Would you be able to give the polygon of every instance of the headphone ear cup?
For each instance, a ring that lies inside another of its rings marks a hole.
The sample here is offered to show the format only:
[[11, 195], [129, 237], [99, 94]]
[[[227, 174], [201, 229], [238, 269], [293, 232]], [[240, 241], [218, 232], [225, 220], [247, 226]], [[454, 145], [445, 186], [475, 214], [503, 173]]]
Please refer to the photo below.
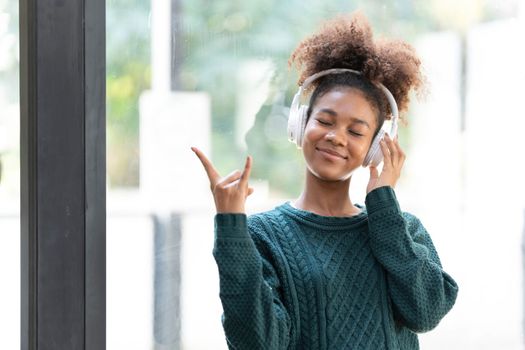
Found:
[[290, 142], [297, 144], [298, 136], [299, 138], [298, 132], [300, 125], [300, 110], [300, 106], [299, 102], [301, 89], [299, 90], [294, 97], [290, 108], [287, 127], [288, 138]]
[[301, 148], [303, 142], [305, 131], [307, 119], [308, 105], [301, 105], [299, 108], [298, 115], [297, 130], [296, 134], [297, 136], [296, 143], [298, 148]]
[[378, 166], [383, 159], [383, 155], [380, 146], [380, 142], [383, 138], [385, 134], [385, 131], [381, 129], [376, 136], [372, 142], [368, 152], [363, 163], [363, 167], [374, 166]]
[[296, 135], [298, 116], [297, 117], [298, 111], [293, 109], [290, 109], [287, 127], [288, 138], [290, 142], [295, 143], [296, 143], [297, 137], [297, 133]]

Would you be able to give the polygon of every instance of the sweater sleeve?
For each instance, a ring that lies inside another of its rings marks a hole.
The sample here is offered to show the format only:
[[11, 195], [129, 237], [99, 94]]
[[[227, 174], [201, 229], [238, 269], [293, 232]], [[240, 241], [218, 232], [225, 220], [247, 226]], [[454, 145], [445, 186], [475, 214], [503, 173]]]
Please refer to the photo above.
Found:
[[458, 290], [456, 282], [443, 269], [436, 251], [429, 235], [419, 220], [414, 216], [400, 210], [394, 191], [390, 186], [384, 186], [371, 191], [365, 199], [369, 220], [370, 244], [374, 255], [386, 271], [389, 294], [392, 301], [395, 315], [406, 327], [415, 332], [425, 332], [435, 327], [454, 305]]
[[260, 254], [248, 230], [246, 214], [216, 214], [215, 219], [215, 240], [213, 255], [218, 266], [220, 281], [220, 297], [223, 308], [222, 321], [229, 349], [243, 350], [248, 349], [287, 349], [290, 337], [290, 318], [280, 298], [280, 283], [276, 272], [267, 258]]

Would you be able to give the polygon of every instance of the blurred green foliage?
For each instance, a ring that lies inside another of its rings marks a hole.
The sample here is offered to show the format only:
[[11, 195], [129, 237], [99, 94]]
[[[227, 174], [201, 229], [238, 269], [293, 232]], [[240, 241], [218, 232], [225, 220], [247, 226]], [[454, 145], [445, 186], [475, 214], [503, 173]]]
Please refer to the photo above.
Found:
[[107, 0], [107, 43], [106, 47], [107, 63], [106, 88], [107, 100], [107, 126], [108, 144], [107, 161], [109, 180], [110, 185], [122, 187], [139, 185], [139, 98], [141, 93], [150, 87], [150, 32], [148, 26], [149, 10], [149, 1], [139, 0]]

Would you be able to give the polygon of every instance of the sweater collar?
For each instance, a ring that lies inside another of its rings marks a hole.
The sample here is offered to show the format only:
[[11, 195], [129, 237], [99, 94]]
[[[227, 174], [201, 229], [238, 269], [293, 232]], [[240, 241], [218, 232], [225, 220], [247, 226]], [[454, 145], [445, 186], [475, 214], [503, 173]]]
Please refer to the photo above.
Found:
[[367, 221], [367, 216], [366, 207], [360, 204], [354, 204], [361, 209], [361, 212], [355, 215], [342, 217], [338, 216], [324, 216], [308, 211], [296, 208], [291, 205], [289, 201], [275, 208], [289, 217], [290, 217], [301, 222], [324, 228], [330, 227], [336, 229], [338, 228], [343, 229], [359, 225]]

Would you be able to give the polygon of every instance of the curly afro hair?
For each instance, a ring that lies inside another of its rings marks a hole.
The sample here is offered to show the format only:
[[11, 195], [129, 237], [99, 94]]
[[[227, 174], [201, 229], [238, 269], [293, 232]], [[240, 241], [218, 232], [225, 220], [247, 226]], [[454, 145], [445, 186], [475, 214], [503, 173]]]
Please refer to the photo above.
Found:
[[[378, 121], [378, 131], [387, 115], [391, 113], [387, 100], [382, 92], [370, 82], [381, 83], [387, 87], [393, 95], [397, 103], [400, 114], [408, 110], [410, 90], [421, 93], [425, 80], [420, 70], [421, 62], [412, 46], [403, 41], [382, 38], [374, 40], [372, 31], [368, 20], [359, 12], [348, 15], [341, 15], [325, 23], [318, 32], [302, 40], [288, 59], [289, 66], [295, 65], [300, 74], [298, 82], [300, 86], [311, 75], [321, 71], [333, 68], [349, 68], [362, 72], [362, 77], [351, 73], [330, 75], [320, 78], [311, 85], [315, 88], [310, 101], [310, 108], [315, 103], [316, 99], [325, 93], [337, 87], [345, 86], [360, 89], [379, 112]], [[347, 77], [336, 77], [340, 75], [347, 75]]]

